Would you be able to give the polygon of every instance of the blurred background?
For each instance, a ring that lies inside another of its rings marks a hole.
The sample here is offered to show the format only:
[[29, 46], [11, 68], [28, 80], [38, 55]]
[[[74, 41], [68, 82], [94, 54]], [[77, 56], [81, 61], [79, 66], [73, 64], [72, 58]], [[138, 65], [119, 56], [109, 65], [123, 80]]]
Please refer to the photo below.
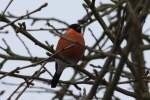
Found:
[[[109, 54], [114, 44], [112, 42], [105, 34], [104, 30], [97, 20], [94, 15], [88, 15], [91, 11], [90, 9], [84, 1], [85, 0], [0, 0], [0, 15], [3, 15], [11, 21], [15, 21], [14, 23], [19, 27], [23, 26], [23, 23], [25, 23], [26, 31], [36, 39], [45, 45], [49, 45], [49, 47], [55, 49], [57, 42], [60, 37], [56, 35], [54, 31], [52, 26], [54, 26], [59, 32], [63, 34], [68, 25], [79, 22], [79, 20], [83, 20], [85, 27], [83, 31], [86, 46], [92, 48], [99, 39], [102, 38], [101, 41], [97, 43], [95, 49], [103, 52], [105, 56], [91, 59], [89, 57], [93, 57], [97, 55], [94, 51], [89, 55], [90, 50], [86, 49], [85, 54], [85, 60], [78, 62], [81, 66], [85, 64], [84, 69], [94, 75], [101, 71], [101, 67], [103, 67], [108, 57], [113, 55]], [[48, 59], [47, 50], [37, 45], [30, 39], [26, 36], [21, 33], [17, 33], [10, 25], [2, 27], [8, 24], [1, 20], [0, 21], [0, 28], [3, 27], [0, 31], [0, 60], [1, 64], [0, 69], [0, 100], [6, 100], [11, 97], [11, 100], [15, 100], [21, 92], [26, 86], [24, 83], [16, 93], [15, 91], [21, 84], [21, 83], [25, 82], [25, 78], [14, 76], [13, 73], [12, 71], [18, 67], [22, 67], [33, 64], [43, 59]], [[50, 100], [56, 96], [57, 99], [60, 99], [57, 93], [63, 90], [63, 84], [52, 90], [50, 86], [46, 81], [51, 80], [53, 75], [55, 71], [55, 64], [53, 60], [48, 62], [43, 66], [51, 73], [45, 72], [40, 75], [41, 80], [33, 80], [32, 83], [35, 84], [28, 87], [19, 98], [19, 100], [29, 100], [33, 99], [40, 100]], [[116, 32], [115, 21], [119, 19], [117, 19], [117, 14], [118, 9], [115, 3], [109, 0], [95, 0], [95, 6], [100, 9], [98, 13], [101, 15], [106, 25], [110, 30], [110, 32]], [[86, 83], [87, 76], [80, 72], [76, 72], [78, 73], [75, 77], [75, 82], [82, 81], [84, 83], [77, 86], [71, 85], [67, 88], [68, 93], [67, 91], [62, 100], [75, 100], [79, 97], [83, 97], [89, 93], [92, 87], [92, 84]], [[149, 71], [149, 67], [150, 63], [149, 58], [149, 42], [147, 42], [149, 38], [149, 18], [148, 14], [143, 23], [142, 32], [146, 36], [147, 40], [142, 40], [148, 49], [143, 49], [146, 51], [143, 51], [146, 69], [144, 70]], [[133, 79], [131, 73], [132, 73], [125, 63], [123, 70], [123, 72], [119, 82], [128, 82], [116, 85], [121, 88], [134, 93], [133, 84], [129, 82]], [[19, 70], [19, 75], [32, 77], [33, 73], [35, 73], [42, 65], [42, 64], [32, 67]], [[60, 79], [65, 82], [71, 79], [75, 72], [74, 68], [68, 67], [63, 73]], [[112, 98], [115, 100], [134, 100], [134, 97], [121, 93], [115, 90]], [[107, 86], [103, 85], [98, 88], [96, 96], [98, 100], [102, 99]], [[21, 16], [24, 16], [37, 9], [47, 2], [48, 5], [30, 15], [23, 18], [17, 19]], [[116, 53], [116, 56], [120, 57], [119, 59], [115, 58], [114, 63], [115, 67], [120, 61], [121, 55]], [[127, 40], [123, 40], [120, 46], [121, 48], [125, 48], [127, 44]], [[107, 72], [103, 78], [109, 82], [111, 70], [109, 74]], [[128, 59], [132, 61], [131, 56], [133, 55], [129, 55]], [[2, 72], [12, 72], [8, 74]], [[16, 54], [11, 56], [10, 52], [11, 53]], [[14, 57], [18, 55], [20, 56], [17, 58]], [[84, 17], [87, 16], [88, 20]], [[124, 6], [127, 4], [123, 4], [123, 8]], [[42, 79], [48, 79], [44, 81]], [[118, 0], [115, 2], [119, 2]], [[116, 34], [114, 33], [112, 36]], [[10, 77], [12, 73], [12, 77]], [[114, 74], [111, 75], [114, 76]]]

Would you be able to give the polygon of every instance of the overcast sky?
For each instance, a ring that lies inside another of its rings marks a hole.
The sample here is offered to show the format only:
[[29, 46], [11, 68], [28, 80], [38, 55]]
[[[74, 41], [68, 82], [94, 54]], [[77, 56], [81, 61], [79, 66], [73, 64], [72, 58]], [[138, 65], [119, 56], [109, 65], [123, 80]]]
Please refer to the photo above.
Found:
[[[46, 2], [48, 3], [48, 6], [40, 11], [32, 15], [33, 16], [42, 17], [57, 18], [62, 20], [70, 24], [75, 23], [85, 15], [86, 13], [83, 7], [82, 8], [83, 0], [14, 0], [10, 7], [8, 8], [7, 12], [11, 12], [13, 14], [20, 16], [26, 14], [26, 11], [32, 11], [40, 6]], [[13, 51], [19, 54], [26, 55], [27, 53], [25, 49], [24, 49], [22, 45], [16, 37], [14, 31], [10, 28], [9, 27], [9, 31], [13, 33], [6, 35], [0, 34], [0, 45], [4, 47], [4, 43], [1, 40], [1, 38], [5, 38], [9, 44], [12, 48]], [[33, 32], [32, 35], [39, 39], [37, 40], [43, 41], [41, 42], [47, 41], [51, 44], [54, 44], [56, 47], [56, 44], [59, 38], [49, 33], [45, 32], [40, 33], [38, 32]], [[31, 98], [37, 100], [49, 100], [52, 96], [51, 94], [45, 93], [38, 94], [36, 93], [25, 93], [21, 96], [21, 100], [31, 100]], [[34, 56], [46, 57], [45, 51], [36, 46], [30, 41], [28, 41], [28, 39], [21, 36], [24, 40], [28, 44], [31, 51]], [[17, 86], [7, 86], [0, 83], [0, 91], [2, 90], [6, 90], [6, 92], [1, 98], [0, 96], [0, 100], [5, 100], [12, 92], [16, 87]], [[10, 71], [17, 67], [21, 65], [22, 66], [30, 63], [28, 62], [20, 62], [16, 61], [16, 63], [12, 63], [12, 61], [9, 61], [5, 66], [3, 70], [6, 71]], [[1, 80], [0, 81], [0, 82], [4, 82], [19, 83], [24, 80], [13, 78], [8, 77]], [[84, 34], [86, 45], [90, 46], [94, 43], [91, 39], [91, 35], [87, 32]], [[95, 33], [96, 36], [100, 36], [101, 28], [96, 23], [91, 26], [91, 27]], [[70, 78], [66, 77], [69, 75], [70, 77], [72, 70], [71, 68], [65, 70], [61, 79], [66, 80]], [[0, 12], [4, 10], [9, 1], [10, 0], [0, 0]], [[26, 20], [27, 28], [31, 29], [32, 28], [40, 28], [42, 27], [44, 23], [39, 23], [35, 26], [30, 26], [31, 22]], [[116, 93], [124, 100], [134, 100], [133, 98], [129, 98], [126, 96]], [[49, 70], [54, 70], [54, 63], [51, 63], [46, 66], [50, 66]], [[27, 71], [23, 71], [20, 73], [29, 75], [31, 74], [30, 70], [25, 70]], [[38, 86], [47, 87], [49, 86], [42, 83], [39, 83], [35, 85]], [[144, 29], [142, 30], [146, 30], [150, 26], [146, 23]], [[150, 54], [150, 52], [146, 52], [145, 57], [148, 58], [148, 54]], [[60, 27], [57, 23], [53, 23], [54, 26]], [[149, 61], [146, 61], [146, 65], [149, 65], [150, 63]], [[109, 2], [109, 0], [102, 0], [104, 2]], [[6, 24], [4, 23], [0, 23], [0, 26]], [[49, 77], [48, 75], [44, 75], [43, 77]], [[99, 62], [103, 63], [103, 60]], [[74, 89], [76, 88], [72, 87], [70, 88]], [[96, 0], [98, 2], [101, 0]], [[0, 52], [2, 52], [1, 49]], [[67, 72], [70, 71], [69, 73]]]

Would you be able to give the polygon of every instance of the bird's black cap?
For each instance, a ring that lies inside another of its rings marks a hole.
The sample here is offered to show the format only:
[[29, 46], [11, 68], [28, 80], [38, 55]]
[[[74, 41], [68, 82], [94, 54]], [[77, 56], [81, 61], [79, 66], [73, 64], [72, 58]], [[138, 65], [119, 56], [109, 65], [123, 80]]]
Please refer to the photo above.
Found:
[[72, 24], [68, 27], [71, 28], [73, 28], [75, 31], [80, 32], [81, 32], [81, 26], [78, 24]]

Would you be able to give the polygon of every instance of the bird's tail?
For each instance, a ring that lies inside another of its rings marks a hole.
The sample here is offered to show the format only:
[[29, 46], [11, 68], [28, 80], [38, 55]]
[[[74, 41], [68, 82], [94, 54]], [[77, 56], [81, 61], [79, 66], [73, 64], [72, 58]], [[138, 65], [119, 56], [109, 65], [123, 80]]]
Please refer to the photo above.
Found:
[[56, 87], [58, 82], [61, 75], [61, 73], [59, 73], [55, 72], [54, 76], [51, 82], [51, 88], [55, 88]]

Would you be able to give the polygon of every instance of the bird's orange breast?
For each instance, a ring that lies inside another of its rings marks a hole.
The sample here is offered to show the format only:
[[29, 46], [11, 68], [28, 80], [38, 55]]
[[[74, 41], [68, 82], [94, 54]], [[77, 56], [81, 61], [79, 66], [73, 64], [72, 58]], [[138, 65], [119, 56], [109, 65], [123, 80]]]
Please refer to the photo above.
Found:
[[79, 33], [72, 29], [68, 29], [66, 33], [64, 34], [63, 38], [60, 39], [57, 46], [56, 51], [61, 51], [60, 54], [61, 55], [71, 60], [73, 60], [77, 62], [81, 59], [84, 53], [84, 44], [85, 46], [83, 35], [80, 33]]

